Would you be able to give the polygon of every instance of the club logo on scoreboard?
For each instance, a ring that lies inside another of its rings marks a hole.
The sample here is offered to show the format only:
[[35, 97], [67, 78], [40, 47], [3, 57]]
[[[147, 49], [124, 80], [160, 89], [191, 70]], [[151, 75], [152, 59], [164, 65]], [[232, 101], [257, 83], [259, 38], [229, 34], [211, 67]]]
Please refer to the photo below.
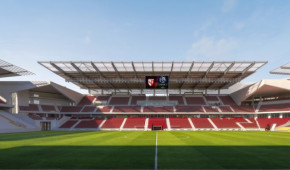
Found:
[[168, 89], [169, 77], [170, 76], [146, 76], [145, 79], [146, 89]]
[[149, 86], [153, 86], [154, 84], [154, 79], [148, 79], [148, 84]]

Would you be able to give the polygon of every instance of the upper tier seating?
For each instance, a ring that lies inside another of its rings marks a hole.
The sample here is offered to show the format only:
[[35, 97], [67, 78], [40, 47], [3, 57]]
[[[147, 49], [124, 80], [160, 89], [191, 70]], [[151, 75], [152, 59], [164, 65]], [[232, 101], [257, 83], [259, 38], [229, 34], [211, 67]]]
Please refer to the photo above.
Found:
[[108, 118], [103, 125], [102, 128], [120, 128], [121, 125], [124, 119], [125, 118]]
[[86, 106], [80, 111], [83, 112], [94, 112], [94, 111], [96, 108], [96, 106]]
[[146, 100], [146, 96], [132, 96], [131, 103], [131, 105], [137, 105], [137, 101], [145, 101]]
[[219, 96], [219, 97], [225, 106], [226, 105], [236, 105], [236, 104], [230, 96]]
[[255, 112], [255, 111], [253, 107], [254, 106], [241, 106], [233, 105], [231, 106], [235, 112]]
[[140, 129], [144, 129], [145, 123], [146, 118], [144, 117], [128, 117], [125, 123], [123, 128], [133, 128]]
[[139, 106], [115, 106], [113, 110], [113, 112], [125, 112], [123, 113], [128, 112], [141, 112], [141, 107]]
[[219, 106], [220, 110], [223, 112], [233, 112], [231, 108], [229, 107], [231, 106]]
[[34, 104], [30, 104], [27, 106], [19, 106], [20, 111], [39, 111], [38, 105]]
[[110, 112], [111, 108], [112, 107], [106, 106], [102, 107], [98, 107], [97, 111], [95, 112]]
[[178, 105], [184, 105], [184, 103], [183, 96], [169, 96], [169, 100], [172, 101], [178, 101]]
[[81, 101], [80, 101], [78, 105], [82, 106], [83, 105], [91, 105], [93, 102], [95, 98], [95, 96], [84, 96]]
[[110, 105], [128, 105], [129, 99], [129, 97], [112, 97], [110, 101]]
[[107, 103], [110, 98], [110, 96], [97, 96], [95, 101], [98, 102], [102, 101], [102, 103]]
[[190, 129], [192, 128], [189, 122], [187, 117], [170, 117], [169, 119], [171, 128], [173, 129], [178, 128], [176, 129], [183, 128], [190, 128]]
[[75, 116], [71, 117], [71, 119], [75, 119], [84, 120], [84, 119], [91, 120], [94, 118], [90, 117], [82, 117], [84, 116], [80, 117], [73, 117]]
[[206, 100], [209, 101], [219, 101], [218, 97], [216, 96], [205, 96]]
[[290, 111], [290, 103], [284, 103], [282, 104], [277, 104], [261, 105], [259, 111], [260, 112], [264, 112], [279, 111]]
[[152, 100], [154, 101], [155, 100], [163, 101], [166, 101], [166, 96], [149, 96], [149, 100], [153, 101]]
[[82, 108], [82, 106], [63, 106], [60, 111], [61, 112], [80, 112]]
[[260, 126], [260, 128], [266, 128], [268, 124], [273, 125], [271, 124], [276, 124], [276, 127], [280, 126], [288, 122], [289, 120], [290, 122], [290, 118], [269, 118], [271, 119], [265, 118], [258, 118], [257, 120]]
[[144, 105], [143, 112], [173, 112], [174, 111], [172, 106], [167, 106], [159, 107], [145, 106]]
[[51, 105], [41, 105], [42, 110], [45, 112], [56, 112], [55, 106]]
[[185, 98], [186, 100], [188, 105], [206, 105], [205, 101], [204, 101], [203, 97], [187, 97]]
[[240, 119], [232, 118], [211, 118], [212, 122], [219, 128], [241, 128], [236, 124], [237, 120], [241, 120]]
[[102, 101], [109, 100], [110, 96], [106, 95], [107, 96], [97, 96], [96, 99]]
[[74, 127], [76, 128], [98, 128], [103, 121], [105, 119], [97, 119], [93, 120], [83, 120], [78, 124]]
[[206, 129], [204, 128], [208, 129], [212, 129], [214, 128], [210, 122], [209, 122], [208, 118], [191, 118], [191, 120], [196, 129]]
[[206, 112], [219, 112], [217, 108], [216, 107], [208, 106], [203, 106]]
[[175, 109], [176, 107], [176, 112], [204, 112], [201, 106], [176, 106]]
[[61, 124], [60, 128], [70, 128], [74, 125], [76, 125], [74, 124], [78, 121], [76, 120], [70, 120], [66, 121], [62, 126]]
[[42, 117], [38, 115], [29, 113], [28, 115], [31, 119], [36, 120], [42, 120]]
[[148, 124], [148, 128], [151, 129], [152, 129], [153, 124], [155, 126], [162, 126], [164, 130], [165, 129], [167, 128], [166, 119], [164, 118], [149, 118]]

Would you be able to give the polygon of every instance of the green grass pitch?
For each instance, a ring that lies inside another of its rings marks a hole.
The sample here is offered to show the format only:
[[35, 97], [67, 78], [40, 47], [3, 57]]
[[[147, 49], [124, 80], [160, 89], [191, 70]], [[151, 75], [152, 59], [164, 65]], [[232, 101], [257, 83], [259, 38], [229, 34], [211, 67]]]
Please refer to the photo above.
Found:
[[223, 169], [227, 168], [236, 169], [290, 169], [290, 133], [272, 132], [217, 132], [211, 131], [207, 132], [203, 131], [189, 132], [183, 131], [177, 132], [136, 132], [114, 131], [110, 132], [98, 131], [81, 132], [67, 131], [52, 131], [48, 132], [39, 132], [0, 134], [0, 169], [88, 169], [154, 169], [155, 163], [155, 157], [156, 135], [158, 133], [157, 158], [158, 169]]

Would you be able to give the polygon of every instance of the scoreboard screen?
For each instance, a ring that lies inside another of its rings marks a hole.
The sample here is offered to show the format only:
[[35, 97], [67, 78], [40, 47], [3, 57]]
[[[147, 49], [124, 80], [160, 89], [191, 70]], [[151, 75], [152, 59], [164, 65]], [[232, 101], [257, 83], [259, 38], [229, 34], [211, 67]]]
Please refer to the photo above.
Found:
[[146, 89], [168, 89], [169, 80], [169, 76], [145, 76], [145, 79]]

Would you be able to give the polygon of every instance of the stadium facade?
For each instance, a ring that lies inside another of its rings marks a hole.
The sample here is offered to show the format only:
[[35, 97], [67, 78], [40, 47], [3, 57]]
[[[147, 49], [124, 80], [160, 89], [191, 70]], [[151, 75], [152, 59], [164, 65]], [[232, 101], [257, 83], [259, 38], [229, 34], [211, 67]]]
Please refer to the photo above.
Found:
[[[242, 80], [253, 74], [261, 67], [267, 63], [263, 61], [250, 61], [240, 62], [236, 61], [190, 62], [98, 62], [41, 61], [39, 63], [54, 73], [64, 78], [67, 82], [71, 82], [83, 89], [87, 89], [89, 94], [84, 95], [52, 82], [45, 81], [41, 82], [0, 82], [0, 108], [1, 132], [45, 130], [176, 130], [274, 130], [289, 131], [290, 122], [290, 79], [280, 79], [262, 80], [255, 83], [241, 83]], [[13, 72], [8, 73], [2, 66], [0, 70], [2, 77], [12, 76]]]

